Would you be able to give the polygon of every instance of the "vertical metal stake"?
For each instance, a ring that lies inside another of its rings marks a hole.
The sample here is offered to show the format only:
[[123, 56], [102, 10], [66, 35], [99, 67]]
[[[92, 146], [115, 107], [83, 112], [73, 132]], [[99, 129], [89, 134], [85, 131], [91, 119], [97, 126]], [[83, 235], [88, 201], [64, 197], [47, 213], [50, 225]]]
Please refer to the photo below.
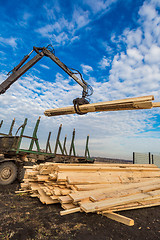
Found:
[[2, 127], [3, 121], [2, 119], [0, 123], [0, 129]]
[[64, 139], [63, 148], [63, 152], [67, 155], [66, 145], [67, 135], [66, 135]]
[[151, 164], [151, 153], [149, 151], [149, 164]]
[[50, 143], [51, 132], [49, 132], [49, 133], [46, 146], [46, 154], [48, 151], [49, 148], [49, 152], [52, 153]]
[[72, 151], [73, 149], [73, 155], [76, 156], [75, 148], [74, 144], [75, 134], [75, 128], [73, 131], [71, 144], [69, 154], [71, 157]]
[[12, 133], [13, 127], [15, 123], [15, 118], [14, 118], [11, 125], [9, 132], [9, 136], [12, 136]]
[[37, 135], [38, 127], [40, 122], [40, 118], [42, 117], [39, 117], [36, 123], [33, 133], [32, 137], [34, 138], [31, 140], [31, 141], [29, 149], [30, 151], [33, 149], [34, 141], [37, 147], [37, 149], [40, 153], [40, 149], [39, 144], [37, 139]]
[[19, 149], [21, 144], [22, 138], [22, 136], [24, 132], [25, 127], [27, 124], [27, 118], [25, 118], [24, 123], [22, 126], [22, 127], [19, 139], [17, 147], [17, 149], [16, 153], [19, 153]]
[[133, 152], [133, 164], [135, 164], [135, 152]]
[[86, 143], [85, 154], [85, 158], [87, 158], [87, 154], [88, 154], [88, 158], [90, 158], [89, 147], [88, 148], [89, 138], [89, 134], [87, 137]]
[[62, 123], [59, 128], [59, 129], [56, 142], [55, 147], [54, 154], [56, 155], [58, 147], [59, 146], [62, 153], [63, 155], [64, 153], [64, 152], [61, 144], [59, 139], [60, 137], [62, 127]]

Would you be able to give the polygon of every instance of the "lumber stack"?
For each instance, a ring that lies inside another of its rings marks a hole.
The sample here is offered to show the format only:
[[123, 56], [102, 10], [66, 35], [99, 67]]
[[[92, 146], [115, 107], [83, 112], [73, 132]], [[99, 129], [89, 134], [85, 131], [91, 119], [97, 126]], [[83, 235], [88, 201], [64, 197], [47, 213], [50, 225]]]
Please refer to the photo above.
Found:
[[115, 213], [124, 210], [149, 207], [160, 205], [160, 169], [154, 165], [148, 164], [143, 165], [139, 164], [70, 164], [46, 163], [27, 168], [25, 174], [24, 181], [21, 185], [21, 189], [17, 192], [28, 192], [31, 197], [38, 197], [43, 204], [49, 204], [60, 203], [64, 210], [59, 213], [62, 215], [78, 212], [93, 213], [97, 213], [130, 226], [134, 225], [134, 220]]
[[[102, 102], [98, 103], [86, 104], [79, 106], [80, 111], [83, 113], [93, 112], [110, 111], [130, 110], [146, 109], [150, 109], [154, 107], [160, 107], [160, 103], [158, 102], [152, 102], [153, 99], [154, 101], [154, 96], [152, 95], [148, 96], [147, 96], [132, 98], [125, 99], [112, 101]], [[69, 107], [58, 108], [54, 109], [49, 109], [44, 112], [45, 115], [49, 117], [52, 116], [66, 115], [70, 114], [74, 114], [76, 113], [74, 108], [73, 106], [69, 106]]]

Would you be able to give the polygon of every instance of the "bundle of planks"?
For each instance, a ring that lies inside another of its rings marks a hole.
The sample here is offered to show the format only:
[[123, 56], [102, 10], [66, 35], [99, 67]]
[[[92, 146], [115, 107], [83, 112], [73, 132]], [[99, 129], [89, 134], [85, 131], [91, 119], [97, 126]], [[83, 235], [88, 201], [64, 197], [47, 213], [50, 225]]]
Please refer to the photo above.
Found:
[[24, 181], [21, 185], [21, 189], [17, 192], [28, 192], [31, 197], [38, 197], [43, 204], [49, 204], [60, 203], [63, 209], [59, 214], [64, 215], [76, 212], [94, 212], [115, 220], [130, 226], [134, 225], [134, 220], [115, 213], [119, 211], [131, 209], [142, 208], [160, 205], [160, 169], [154, 165], [148, 164], [143, 165], [137, 164], [70, 164], [48, 163], [43, 163], [45, 164], [36, 165], [32, 167], [28, 167], [25, 172]]
[[[131, 110], [146, 109], [150, 109], [154, 107], [160, 107], [160, 103], [158, 102], [152, 102], [153, 99], [154, 101], [154, 96], [152, 95], [148, 96], [144, 96], [142, 97], [130, 98], [126, 99], [118, 100], [103, 102], [88, 104], [80, 105], [79, 108], [82, 113], [94, 112], [109, 111]], [[74, 107], [72, 106], [68, 106], [70, 107], [66, 107], [54, 109], [49, 109], [44, 112], [45, 115], [49, 117], [52, 116], [66, 115], [70, 114], [74, 114], [76, 113]]]

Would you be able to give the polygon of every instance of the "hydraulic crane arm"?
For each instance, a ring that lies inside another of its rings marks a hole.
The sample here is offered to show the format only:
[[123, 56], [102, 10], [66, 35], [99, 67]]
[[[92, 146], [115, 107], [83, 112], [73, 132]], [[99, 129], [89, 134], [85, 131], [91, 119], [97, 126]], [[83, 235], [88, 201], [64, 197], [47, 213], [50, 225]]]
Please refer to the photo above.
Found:
[[77, 77], [66, 65], [59, 60], [59, 58], [54, 55], [52, 51], [51, 51], [47, 48], [43, 48], [42, 50], [45, 56], [49, 57], [52, 60], [61, 68], [71, 77], [82, 87], [85, 92], [87, 89], [87, 85], [88, 85], [82, 78], [81, 80], [78, 78]]
[[23, 65], [26, 60], [27, 62], [27, 60], [33, 51], [33, 49], [29, 54], [24, 57], [21, 61], [14, 69], [9, 72], [10, 75], [9, 76], [5, 81], [0, 84], [0, 94], [1, 94], [5, 93], [8, 88], [17, 80], [26, 72], [36, 63], [43, 57], [42, 55], [38, 55], [38, 54], [28, 62], [24, 65]]
[[[71, 77], [82, 87], [85, 92], [87, 88], [87, 84], [84, 80], [82, 81], [63, 63], [47, 48], [45, 47], [41, 48], [33, 47], [33, 49], [29, 54], [25, 56], [22, 60], [11, 72], [12, 72], [10, 76], [0, 85], [0, 94], [6, 93], [5, 92], [6, 90], [27, 71], [35, 64], [44, 56], [46, 56], [50, 58], [60, 67]], [[22, 65], [26, 62], [33, 51], [34, 51], [38, 54], [23, 66]]]
[[[17, 80], [44, 56], [46, 56], [50, 58], [52, 60], [61, 68], [71, 77], [83, 88], [82, 97], [83, 98], [78, 98], [73, 100], [76, 112], [79, 114], [81, 114], [79, 110], [78, 104], [79, 105], [90, 103], [85, 99], [85, 97], [90, 96], [93, 92], [92, 88], [90, 87], [82, 77], [82, 76], [78, 71], [75, 73], [70, 70], [64, 63], [60, 61], [58, 57], [55, 56], [53, 47], [51, 45], [47, 45], [49, 46], [41, 48], [33, 47], [33, 50], [21, 60], [21, 61], [15, 68], [8, 73], [10, 74], [9, 76], [5, 81], [0, 84], [0, 95], [2, 94]], [[26, 63], [25, 63], [34, 51], [38, 54], [31, 59], [31, 60]], [[76, 73], [80, 74], [81, 79], [80, 79], [74, 74], [78, 74]]]

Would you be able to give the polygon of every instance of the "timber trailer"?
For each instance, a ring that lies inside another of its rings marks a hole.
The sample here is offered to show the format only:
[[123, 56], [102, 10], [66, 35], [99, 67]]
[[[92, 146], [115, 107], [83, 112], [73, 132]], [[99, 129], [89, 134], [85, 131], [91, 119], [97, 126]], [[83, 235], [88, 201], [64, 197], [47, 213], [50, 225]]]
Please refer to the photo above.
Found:
[[[74, 141], [75, 139], [75, 128], [73, 132], [70, 146], [69, 151], [67, 151], [66, 144], [67, 137], [65, 136], [63, 144], [61, 144], [60, 140], [60, 136], [62, 128], [62, 125], [60, 125], [58, 132], [54, 149], [52, 152], [50, 140], [51, 136], [51, 132], [49, 132], [45, 150], [40, 149], [39, 141], [37, 135], [37, 133], [40, 121], [40, 116], [34, 128], [32, 136], [24, 135], [24, 131], [27, 124], [27, 118], [25, 119], [23, 124], [19, 127], [14, 136], [12, 133], [15, 122], [15, 118], [12, 122], [8, 134], [0, 133], [0, 185], [6, 185], [12, 183], [16, 178], [20, 181], [22, 181], [24, 174], [24, 166], [27, 165], [39, 164], [41, 163], [48, 162], [75, 163], [93, 163], [93, 159], [90, 156], [88, 144], [89, 140], [89, 136], [87, 136], [85, 151], [85, 157], [77, 156], [76, 154]], [[22, 140], [25, 138], [30, 139], [29, 149], [21, 149]], [[2, 127], [3, 119], [0, 123], [0, 128]], [[36, 146], [36, 150], [34, 150], [34, 145]]]

